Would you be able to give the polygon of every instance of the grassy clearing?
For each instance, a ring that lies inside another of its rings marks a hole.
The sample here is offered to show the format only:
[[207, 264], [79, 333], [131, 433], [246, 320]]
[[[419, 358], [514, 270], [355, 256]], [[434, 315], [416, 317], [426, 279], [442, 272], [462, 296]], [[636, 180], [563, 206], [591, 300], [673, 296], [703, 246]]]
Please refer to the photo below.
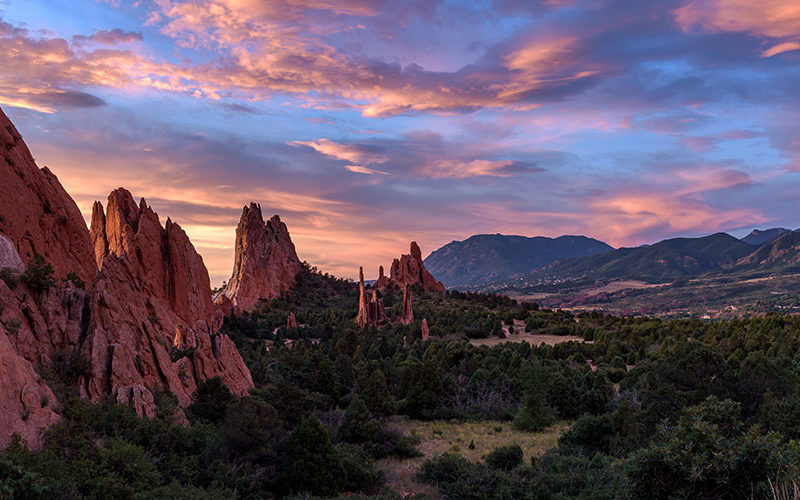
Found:
[[[529, 461], [532, 456], [540, 456], [557, 445], [558, 436], [569, 427], [569, 422], [560, 422], [538, 433], [531, 433], [515, 430], [509, 422], [485, 421], [423, 421], [409, 420], [392, 423], [407, 434], [416, 436], [421, 440], [417, 448], [424, 456], [412, 459], [390, 459], [378, 461], [378, 466], [385, 472], [388, 484], [393, 489], [404, 494], [420, 493], [435, 496], [436, 488], [417, 482], [416, 476], [422, 463], [433, 456], [448, 452], [456, 452], [473, 462], [481, 462], [486, 455], [497, 447], [518, 444], [522, 447], [525, 461]], [[474, 442], [474, 449], [469, 444]]]

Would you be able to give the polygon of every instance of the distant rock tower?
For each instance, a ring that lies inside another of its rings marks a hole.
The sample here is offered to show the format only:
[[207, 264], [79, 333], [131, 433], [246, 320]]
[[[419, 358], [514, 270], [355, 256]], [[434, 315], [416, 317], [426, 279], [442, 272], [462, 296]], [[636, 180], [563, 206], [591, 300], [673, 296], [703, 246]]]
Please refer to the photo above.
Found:
[[387, 321], [383, 302], [377, 290], [372, 289], [371, 298], [367, 300], [367, 293], [363, 276], [363, 268], [359, 268], [359, 309], [356, 321], [361, 328], [368, 326], [379, 326]]
[[379, 278], [375, 285], [378, 289], [384, 290], [391, 283], [402, 289], [407, 285], [413, 285], [418, 284], [427, 292], [445, 293], [445, 287], [441, 282], [437, 281], [425, 267], [423, 263], [422, 256], [420, 248], [416, 242], [412, 241], [410, 245], [410, 253], [402, 255], [399, 259], [394, 259], [390, 269], [390, 278], [384, 276], [381, 268]]
[[423, 317], [421, 328], [421, 335], [422, 341], [427, 341], [429, 338], [429, 326], [428, 328], [427, 320]]
[[236, 232], [235, 257], [232, 275], [224, 289], [216, 299], [217, 303], [222, 306], [225, 301], [224, 297], [230, 300], [235, 313], [253, 309], [261, 299], [271, 299], [290, 289], [294, 285], [296, 276], [301, 270], [301, 264], [286, 226], [277, 214], [265, 222], [262, 216], [261, 207], [256, 202], [244, 207]]
[[400, 319], [400, 323], [405, 324], [409, 324], [413, 323], [414, 319], [412, 307], [412, 294], [410, 289], [410, 285], [406, 284], [404, 288], [403, 295], [402, 311]]

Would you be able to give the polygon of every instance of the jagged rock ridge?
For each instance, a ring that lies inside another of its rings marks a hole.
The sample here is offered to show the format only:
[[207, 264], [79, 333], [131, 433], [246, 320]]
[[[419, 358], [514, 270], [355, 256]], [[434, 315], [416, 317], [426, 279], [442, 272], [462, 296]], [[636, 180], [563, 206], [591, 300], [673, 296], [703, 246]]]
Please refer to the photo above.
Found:
[[[49, 170], [37, 168], [27, 148], [5, 115], [0, 110], [0, 243], [3, 267], [17, 268], [28, 265], [37, 253], [53, 266], [58, 284], [36, 292], [24, 284], [0, 281], [0, 381], [0, 446], [5, 444], [16, 431], [34, 447], [40, 445], [40, 429], [58, 420], [56, 395], [33, 369], [35, 364], [47, 369], [56, 355], [76, 356], [87, 361], [89, 367], [76, 382], [81, 395], [94, 400], [110, 396], [135, 407], [140, 414], [153, 415], [155, 408], [151, 387], [167, 386], [186, 407], [198, 381], [219, 375], [235, 394], [244, 395], [254, 383], [236, 348], [227, 336], [216, 334], [222, 318], [212, 303], [207, 270], [182, 228], [168, 219], [162, 228], [156, 213], [142, 200], [137, 206], [129, 192], [119, 188], [110, 194], [106, 212], [98, 202], [94, 205], [91, 234], [76, 205]], [[73, 273], [77, 280], [63, 280], [68, 273]], [[85, 289], [75, 286], [82, 280]]]
[[442, 283], [436, 280], [430, 272], [424, 266], [420, 248], [416, 242], [412, 241], [410, 245], [410, 253], [402, 255], [400, 259], [394, 259], [390, 269], [390, 281], [398, 286], [402, 289], [406, 285], [413, 285], [418, 284], [422, 286], [423, 290], [432, 292], [445, 293], [445, 287]]
[[251, 203], [244, 207], [236, 232], [235, 256], [232, 275], [217, 300], [225, 308], [225, 302], [230, 301], [230, 309], [237, 313], [253, 309], [260, 300], [273, 298], [290, 289], [302, 267], [286, 226], [277, 214], [265, 222], [259, 204]]

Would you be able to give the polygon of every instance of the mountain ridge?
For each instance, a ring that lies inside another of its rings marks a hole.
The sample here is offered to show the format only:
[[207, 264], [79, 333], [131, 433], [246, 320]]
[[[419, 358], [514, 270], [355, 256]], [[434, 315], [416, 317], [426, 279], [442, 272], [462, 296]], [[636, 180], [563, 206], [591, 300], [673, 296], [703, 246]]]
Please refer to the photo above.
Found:
[[539, 236], [532, 237], [517, 235], [505, 235], [497, 233], [473, 235], [463, 241], [452, 241], [431, 253], [424, 261], [425, 267], [448, 287], [452, 287], [509, 278], [549, 264], [561, 258], [586, 256], [610, 251], [614, 248], [599, 240], [579, 235], [564, 235], [554, 238]]

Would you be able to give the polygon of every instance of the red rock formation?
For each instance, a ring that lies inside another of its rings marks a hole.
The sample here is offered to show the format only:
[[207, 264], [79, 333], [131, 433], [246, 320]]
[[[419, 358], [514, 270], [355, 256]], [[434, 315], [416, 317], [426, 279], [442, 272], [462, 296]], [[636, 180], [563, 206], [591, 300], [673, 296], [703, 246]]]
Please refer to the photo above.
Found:
[[367, 294], [364, 283], [363, 268], [359, 268], [359, 309], [356, 321], [362, 329], [366, 326], [379, 326], [389, 320], [386, 316], [382, 299], [377, 290], [372, 289], [371, 294], [371, 298], [367, 300]]
[[50, 366], [54, 355], [83, 356], [91, 368], [81, 377], [79, 386], [82, 396], [95, 400], [109, 396], [135, 407], [141, 415], [152, 415], [155, 409], [150, 387], [167, 386], [184, 407], [199, 381], [219, 375], [234, 394], [243, 395], [253, 386], [252, 378], [230, 338], [216, 334], [223, 317], [212, 303], [207, 270], [183, 230], [168, 219], [164, 228], [144, 200], [137, 206], [129, 192], [119, 189], [110, 194], [107, 213], [98, 202], [93, 208], [92, 232], [90, 233], [76, 205], [49, 171], [37, 169], [23, 141], [0, 111], [0, 205], [0, 261], [3, 267], [17, 267], [39, 252], [54, 268], [59, 282], [67, 272], [75, 272], [87, 285], [86, 291], [69, 282], [33, 294], [21, 283], [12, 290], [0, 280], [0, 409], [0, 447], [16, 431], [37, 447], [41, 428], [57, 420], [55, 396], [34, 371], [32, 365]]
[[235, 257], [232, 275], [217, 301], [222, 302], [222, 296], [229, 298], [236, 313], [249, 310], [255, 307], [261, 299], [271, 299], [290, 289], [294, 285], [296, 276], [301, 271], [301, 264], [285, 224], [275, 215], [265, 223], [263, 219], [260, 205], [252, 203], [244, 208], [236, 232]]
[[[51, 390], [35, 371], [32, 364], [18, 353], [9, 338], [11, 333], [5, 324], [0, 321], [0, 382], [0, 443], [0, 449], [6, 446], [14, 433], [19, 434], [33, 448], [39, 448], [42, 444], [40, 430], [58, 421], [60, 417], [53, 411], [58, 402]], [[8, 296], [10, 292], [4, 282], [0, 281], [0, 294]], [[17, 325], [8, 321], [7, 325]]]
[[70, 272], [75, 272], [85, 283], [93, 283], [95, 276], [95, 267], [92, 257], [92, 246], [86, 226], [79, 209], [60, 184], [57, 178], [46, 167], [41, 169], [36, 167], [33, 157], [14, 126], [0, 109], [0, 232], [11, 241], [25, 264], [36, 254], [40, 254], [54, 267], [56, 278], [60, 279]]
[[421, 335], [422, 341], [427, 341], [429, 338], [429, 329], [426, 318], [423, 318], [421, 326]]
[[25, 267], [12, 241], [0, 233], [0, 269], [10, 269], [15, 272], [20, 273], [24, 271]]
[[[104, 223], [101, 209], [95, 209], [96, 220], [91, 221], [98, 262], [102, 263], [92, 298], [92, 317], [83, 351], [91, 361], [92, 369], [82, 382], [82, 388], [90, 399], [94, 399], [110, 393], [133, 403], [138, 408], [148, 404], [149, 398], [140, 396], [141, 390], [136, 386], [149, 387], [165, 385], [176, 395], [181, 405], [188, 405], [198, 382], [219, 375], [234, 394], [243, 395], [253, 386], [251, 376], [231, 341], [223, 334], [211, 340], [221, 324], [222, 317], [211, 301], [210, 284], [206, 268], [183, 230], [169, 219], [163, 229], [156, 214], [143, 199], [137, 207], [130, 193], [121, 188], [110, 193]], [[171, 360], [170, 346], [177, 350], [194, 349], [187, 358]]]
[[425, 291], [444, 293], [445, 289], [444, 285], [433, 277], [424, 266], [422, 259], [421, 251], [417, 243], [412, 241], [410, 245], [410, 254], [403, 254], [400, 259], [395, 259], [392, 264], [390, 271], [391, 282], [402, 288], [408, 285], [420, 284]]
[[403, 290], [403, 294], [402, 311], [399, 321], [403, 324], [411, 324], [414, 320], [412, 306], [412, 294], [410, 289], [410, 285], [406, 284]]
[[384, 270], [383, 266], [379, 266], [379, 276], [374, 285], [374, 287], [381, 290], [385, 290], [390, 284], [390, 279], [384, 274]]
[[370, 315], [372, 323], [376, 326], [378, 326], [386, 322], [388, 319], [385, 313], [385, 310], [382, 298], [377, 290], [373, 289], [370, 304]]
[[293, 312], [289, 312], [288, 316], [287, 317], [287, 329], [297, 328], [297, 323], [296, 318]]
[[363, 328], [369, 324], [369, 318], [368, 305], [366, 295], [363, 272], [363, 267], [359, 267], [359, 303], [356, 321], [360, 328]]

